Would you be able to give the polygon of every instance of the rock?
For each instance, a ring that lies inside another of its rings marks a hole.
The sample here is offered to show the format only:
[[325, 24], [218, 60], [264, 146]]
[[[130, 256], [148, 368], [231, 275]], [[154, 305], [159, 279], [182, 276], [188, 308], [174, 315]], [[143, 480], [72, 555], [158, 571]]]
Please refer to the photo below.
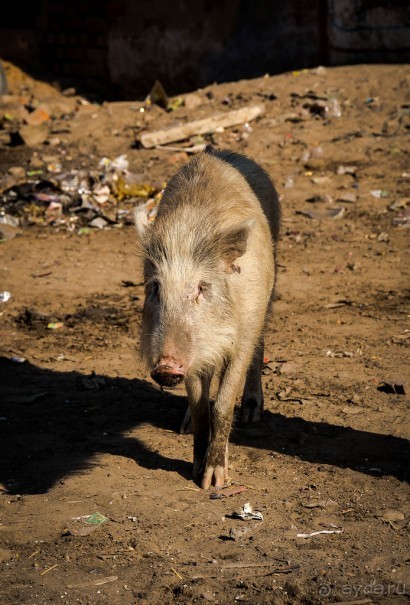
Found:
[[43, 159], [39, 157], [37, 152], [34, 152], [31, 157], [29, 163], [30, 164], [30, 168], [35, 170], [37, 169], [41, 169], [43, 166]]
[[355, 193], [351, 192], [346, 192], [337, 197], [337, 201], [340, 201], [348, 203], [355, 203], [357, 200], [357, 196]]
[[192, 110], [198, 107], [202, 104], [202, 99], [199, 94], [192, 93], [187, 95], [184, 98], [185, 103], [185, 107], [189, 110]]
[[30, 147], [34, 147], [42, 144], [47, 139], [48, 135], [48, 127], [46, 123], [44, 123], [38, 126], [34, 126], [27, 124], [21, 126], [19, 130], [19, 134], [21, 138], [26, 145]]
[[11, 550], [5, 549], [1, 548], [3, 549], [0, 549], [0, 563], [2, 563], [10, 560], [15, 556], [13, 552]]
[[25, 169], [21, 166], [13, 166], [8, 169], [8, 172], [17, 179], [25, 178], [26, 174], [26, 173]]
[[0, 223], [0, 242], [3, 242], [8, 241], [12, 239], [17, 235], [21, 235], [22, 234], [22, 230], [8, 224], [4, 224]]
[[25, 121], [28, 125], [33, 126], [37, 126], [49, 121], [51, 117], [49, 107], [45, 104], [40, 104], [34, 111], [30, 113], [26, 116]]

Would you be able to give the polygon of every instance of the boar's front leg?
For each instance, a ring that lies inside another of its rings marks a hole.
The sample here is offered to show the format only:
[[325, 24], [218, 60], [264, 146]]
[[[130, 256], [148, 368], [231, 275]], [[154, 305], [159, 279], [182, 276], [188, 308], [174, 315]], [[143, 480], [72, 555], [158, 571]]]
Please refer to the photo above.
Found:
[[211, 409], [211, 433], [209, 447], [207, 453], [205, 467], [201, 484], [202, 489], [207, 489], [212, 485], [218, 487], [223, 485], [226, 481], [228, 470], [228, 440], [231, 427], [235, 402], [238, 393], [243, 384], [246, 370], [251, 360], [240, 357], [234, 360], [228, 364], [222, 376], [218, 393], [215, 403]]
[[261, 378], [263, 365], [264, 347], [264, 339], [261, 337], [248, 370], [246, 380], [244, 391], [242, 398], [241, 411], [241, 423], [246, 424], [260, 421], [263, 410], [263, 394]]
[[[198, 484], [204, 470], [205, 461], [210, 437], [210, 423], [209, 394], [212, 372], [210, 372], [201, 376], [193, 375], [188, 377], [185, 382], [189, 403], [190, 419], [193, 428], [194, 436], [194, 447], [193, 478]], [[187, 412], [184, 422], [187, 417]]]

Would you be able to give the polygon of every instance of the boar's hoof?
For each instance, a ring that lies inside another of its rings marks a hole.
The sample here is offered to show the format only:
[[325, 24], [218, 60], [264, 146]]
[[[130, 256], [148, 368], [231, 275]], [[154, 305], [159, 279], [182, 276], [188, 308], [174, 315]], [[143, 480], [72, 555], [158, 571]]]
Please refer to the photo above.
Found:
[[184, 378], [184, 373], [176, 371], [172, 366], [162, 365], [157, 367], [151, 372], [151, 376], [160, 386], [167, 387], [174, 387], [181, 383]]

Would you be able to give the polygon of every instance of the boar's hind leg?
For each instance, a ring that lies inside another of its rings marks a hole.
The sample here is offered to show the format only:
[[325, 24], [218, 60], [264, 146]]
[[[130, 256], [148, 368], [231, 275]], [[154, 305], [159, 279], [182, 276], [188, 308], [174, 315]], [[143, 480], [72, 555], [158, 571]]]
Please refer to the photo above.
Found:
[[[210, 435], [209, 391], [212, 373], [200, 377], [198, 376], [189, 376], [185, 382], [189, 401], [190, 421], [191, 419], [194, 435], [194, 450], [193, 473], [194, 480], [199, 482], [201, 476], [203, 472]], [[186, 420], [188, 413], [187, 411], [184, 421]]]
[[241, 411], [241, 423], [246, 424], [260, 421], [261, 415], [263, 411], [263, 393], [261, 380], [261, 376], [263, 364], [264, 346], [263, 336], [259, 342], [254, 354], [251, 364], [247, 372], [246, 381], [244, 391], [242, 398]]

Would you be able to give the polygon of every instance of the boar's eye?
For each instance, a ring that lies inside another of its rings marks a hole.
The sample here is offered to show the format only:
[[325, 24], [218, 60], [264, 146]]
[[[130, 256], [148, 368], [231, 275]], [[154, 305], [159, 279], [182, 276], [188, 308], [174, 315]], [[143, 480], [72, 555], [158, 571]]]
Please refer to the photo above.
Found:
[[148, 285], [148, 293], [151, 299], [154, 300], [158, 300], [160, 288], [159, 283], [157, 280], [151, 280]]
[[197, 290], [197, 294], [195, 299], [197, 304], [202, 296], [208, 299], [210, 295], [210, 284], [203, 281], [201, 281], [198, 285]]

